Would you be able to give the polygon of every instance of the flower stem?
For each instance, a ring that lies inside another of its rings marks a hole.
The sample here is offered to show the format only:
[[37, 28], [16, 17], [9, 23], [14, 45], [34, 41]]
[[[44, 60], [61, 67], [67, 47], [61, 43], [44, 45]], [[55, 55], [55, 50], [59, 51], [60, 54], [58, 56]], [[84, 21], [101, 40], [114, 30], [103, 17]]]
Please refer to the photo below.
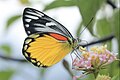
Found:
[[98, 76], [98, 71], [96, 71], [93, 73], [96, 80], [97, 74]]

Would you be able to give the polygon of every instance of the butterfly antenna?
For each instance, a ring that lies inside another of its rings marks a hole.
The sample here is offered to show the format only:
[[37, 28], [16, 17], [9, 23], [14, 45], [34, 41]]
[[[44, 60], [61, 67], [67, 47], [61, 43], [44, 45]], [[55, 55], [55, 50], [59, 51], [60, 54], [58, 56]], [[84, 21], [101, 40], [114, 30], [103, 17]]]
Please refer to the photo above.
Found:
[[92, 17], [88, 24], [87, 24], [85, 28], [84, 26], [84, 28], [80, 33], [80, 34], [89, 26], [92, 21], [93, 21], [94, 17]]

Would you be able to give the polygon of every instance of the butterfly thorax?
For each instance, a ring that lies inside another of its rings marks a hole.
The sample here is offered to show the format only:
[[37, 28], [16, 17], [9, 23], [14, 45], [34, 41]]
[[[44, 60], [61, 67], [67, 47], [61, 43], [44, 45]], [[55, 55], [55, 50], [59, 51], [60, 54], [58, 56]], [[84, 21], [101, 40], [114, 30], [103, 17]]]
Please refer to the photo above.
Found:
[[78, 47], [78, 45], [79, 41], [76, 39], [74, 39], [73, 42], [73, 47], [74, 49]]

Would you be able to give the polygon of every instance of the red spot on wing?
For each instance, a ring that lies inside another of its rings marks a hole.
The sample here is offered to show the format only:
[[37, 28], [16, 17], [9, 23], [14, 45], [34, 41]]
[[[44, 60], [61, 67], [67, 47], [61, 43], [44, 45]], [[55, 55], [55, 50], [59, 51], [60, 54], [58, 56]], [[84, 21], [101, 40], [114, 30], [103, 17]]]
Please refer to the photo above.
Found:
[[50, 37], [51, 36], [58, 40], [66, 41], [69, 40], [65, 37], [59, 34], [55, 33], [50, 33]]

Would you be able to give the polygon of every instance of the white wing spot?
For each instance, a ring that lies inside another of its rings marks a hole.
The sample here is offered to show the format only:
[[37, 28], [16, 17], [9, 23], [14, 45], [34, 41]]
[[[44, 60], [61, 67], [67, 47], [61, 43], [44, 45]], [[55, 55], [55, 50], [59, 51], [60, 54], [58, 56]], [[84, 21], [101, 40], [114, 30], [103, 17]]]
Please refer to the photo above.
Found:
[[25, 45], [24, 48], [24, 50], [27, 50], [28, 45]]
[[37, 11], [34, 11], [38, 14], [42, 16], [40, 17], [44, 16], [44, 14]]
[[25, 27], [29, 27], [29, 24], [25, 24]]
[[27, 39], [25, 42], [25, 44], [29, 44], [32, 40], [33, 39]]
[[40, 26], [44, 27], [46, 26], [38, 23], [33, 24], [36, 26]]
[[32, 20], [30, 19], [25, 19], [26, 22], [30, 22]]
[[29, 33], [30, 35], [30, 31], [26, 31]]
[[33, 15], [35, 15], [41, 17], [45, 15], [39, 12], [35, 11], [37, 13], [27, 11], [25, 12]]
[[47, 23], [46, 22], [46, 26], [48, 26], [57, 25], [55, 23], [51, 22]]
[[38, 17], [30, 15], [24, 15], [27, 17], [33, 19], [40, 19]]

